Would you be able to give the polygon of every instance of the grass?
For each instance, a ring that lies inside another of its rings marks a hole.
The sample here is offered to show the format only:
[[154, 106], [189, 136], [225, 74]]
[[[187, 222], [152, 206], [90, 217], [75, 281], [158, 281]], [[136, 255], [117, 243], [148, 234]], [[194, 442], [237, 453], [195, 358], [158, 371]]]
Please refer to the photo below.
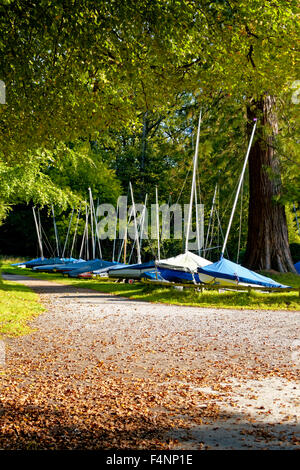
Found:
[[37, 294], [36, 294], [30, 289], [23, 285], [7, 281], [0, 282], [0, 339], [2, 335], [12, 337], [27, 334], [29, 334], [32, 330], [28, 324], [28, 322], [34, 319], [38, 315], [44, 311], [43, 306], [39, 303]]
[[[290, 310], [295, 311], [300, 310], [300, 301], [299, 292], [288, 292], [264, 293], [251, 290], [251, 292], [231, 291], [224, 291], [222, 292], [205, 290], [201, 293], [194, 289], [188, 288], [180, 290], [169, 287], [154, 286], [137, 282], [133, 284], [114, 282], [110, 280], [100, 279], [74, 279], [63, 276], [57, 273], [36, 273], [30, 270], [11, 266], [12, 263], [18, 260], [7, 259], [2, 261], [3, 265], [2, 270], [7, 273], [27, 275], [39, 279], [49, 280], [82, 288], [87, 288], [102, 292], [123, 296], [129, 298], [157, 303], [164, 303], [168, 304], [216, 308], [254, 309], [269, 310]], [[289, 273], [285, 274], [277, 274], [263, 273], [282, 283], [296, 288], [300, 288], [300, 276]]]
[[291, 273], [271, 273], [267, 271], [262, 271], [261, 274], [271, 278], [276, 281], [285, 285], [292, 286], [290, 287], [300, 288], [300, 275], [295, 274]]

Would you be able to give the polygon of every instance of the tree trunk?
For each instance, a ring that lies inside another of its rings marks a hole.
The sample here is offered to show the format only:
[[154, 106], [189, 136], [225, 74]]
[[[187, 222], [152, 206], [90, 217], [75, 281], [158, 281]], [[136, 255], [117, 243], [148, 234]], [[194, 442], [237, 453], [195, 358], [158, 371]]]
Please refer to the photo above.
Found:
[[247, 114], [250, 124], [248, 129], [251, 133], [253, 118], [258, 117], [260, 124], [257, 129], [256, 138], [249, 156], [249, 185], [250, 191], [248, 221], [248, 232], [247, 247], [244, 261], [244, 265], [253, 270], [268, 270], [272, 269], [282, 272], [296, 272], [292, 260], [289, 246], [285, 207], [273, 199], [280, 194], [281, 188], [280, 165], [274, 146], [275, 140], [278, 133], [278, 125], [276, 116], [274, 112], [275, 104], [275, 98], [266, 94], [257, 101], [252, 101], [248, 107]]

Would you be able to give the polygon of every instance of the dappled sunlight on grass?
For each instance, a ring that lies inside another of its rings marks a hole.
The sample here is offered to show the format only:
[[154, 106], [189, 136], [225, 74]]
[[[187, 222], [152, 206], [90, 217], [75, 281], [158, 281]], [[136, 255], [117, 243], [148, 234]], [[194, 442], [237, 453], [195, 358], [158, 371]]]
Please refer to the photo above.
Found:
[[[4, 272], [12, 274], [27, 275], [35, 278], [54, 281], [60, 283], [75, 286], [79, 288], [89, 288], [101, 292], [119, 295], [129, 298], [158, 303], [164, 303], [176, 305], [181, 305], [202, 307], [259, 309], [286, 310], [300, 310], [300, 301], [299, 292], [279, 292], [267, 293], [254, 291], [253, 289], [249, 292], [220, 289], [221, 292], [204, 290], [201, 292], [193, 288], [184, 288], [180, 290], [173, 287], [168, 287], [154, 286], [137, 282], [132, 284], [114, 281], [107, 279], [76, 279], [69, 278], [57, 273], [37, 273], [29, 269], [25, 269], [14, 267], [6, 260], [2, 267]], [[285, 274], [270, 275], [269, 272], [268, 276], [273, 278], [278, 281], [295, 288], [300, 287], [300, 276], [289, 273]]]

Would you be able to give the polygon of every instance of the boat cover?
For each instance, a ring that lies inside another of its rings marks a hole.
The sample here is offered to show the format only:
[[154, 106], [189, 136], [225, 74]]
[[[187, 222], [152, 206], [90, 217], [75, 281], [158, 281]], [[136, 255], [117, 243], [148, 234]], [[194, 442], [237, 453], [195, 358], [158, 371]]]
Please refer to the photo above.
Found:
[[166, 259], [161, 260], [156, 262], [156, 266], [159, 268], [164, 268], [178, 270], [182, 270], [188, 272], [196, 272], [198, 267], [203, 267], [212, 264], [212, 262], [193, 253], [188, 250], [186, 253], [173, 257]]
[[223, 258], [217, 262], [204, 267], [198, 267], [198, 273], [208, 275], [212, 278], [233, 280], [239, 283], [246, 283], [246, 284], [262, 286], [273, 288], [287, 288], [288, 286], [283, 285], [265, 276], [261, 275], [242, 266], [224, 258]]
[[38, 261], [33, 260], [28, 262], [23, 263], [23, 266], [24, 264], [26, 268], [33, 268], [38, 266], [42, 266], [58, 264], [63, 264], [67, 262], [71, 262], [74, 261], [74, 258], [61, 258], [55, 257], [57, 258], [51, 258]]
[[83, 261], [84, 260], [79, 260], [73, 259], [73, 260], [69, 258], [62, 262], [58, 262], [54, 264], [38, 265], [31, 268], [35, 271], [41, 272], [50, 272], [63, 271], [64, 267], [67, 266], [72, 266], [72, 269], [74, 269], [74, 264], [78, 265], [78, 263]]
[[115, 265], [116, 264], [115, 262], [111, 262], [99, 259], [95, 259], [97, 260], [86, 261], [88, 262], [83, 263], [83, 265], [79, 267], [76, 267], [68, 272], [69, 277], [76, 277], [80, 274], [94, 271], [103, 268]]
[[108, 273], [109, 277], [120, 278], [126, 278], [139, 279], [144, 272], [151, 270], [156, 267], [155, 266], [155, 261], [149, 261], [149, 262], [127, 265], [110, 269], [109, 268]]

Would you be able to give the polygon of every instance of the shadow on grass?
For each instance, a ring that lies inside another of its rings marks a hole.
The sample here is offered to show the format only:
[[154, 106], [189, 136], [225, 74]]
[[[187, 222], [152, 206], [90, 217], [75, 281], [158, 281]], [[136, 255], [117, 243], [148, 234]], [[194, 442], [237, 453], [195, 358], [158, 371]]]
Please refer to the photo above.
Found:
[[0, 292], [32, 292], [32, 289], [24, 285], [15, 283], [6, 282], [4, 282], [0, 275]]

